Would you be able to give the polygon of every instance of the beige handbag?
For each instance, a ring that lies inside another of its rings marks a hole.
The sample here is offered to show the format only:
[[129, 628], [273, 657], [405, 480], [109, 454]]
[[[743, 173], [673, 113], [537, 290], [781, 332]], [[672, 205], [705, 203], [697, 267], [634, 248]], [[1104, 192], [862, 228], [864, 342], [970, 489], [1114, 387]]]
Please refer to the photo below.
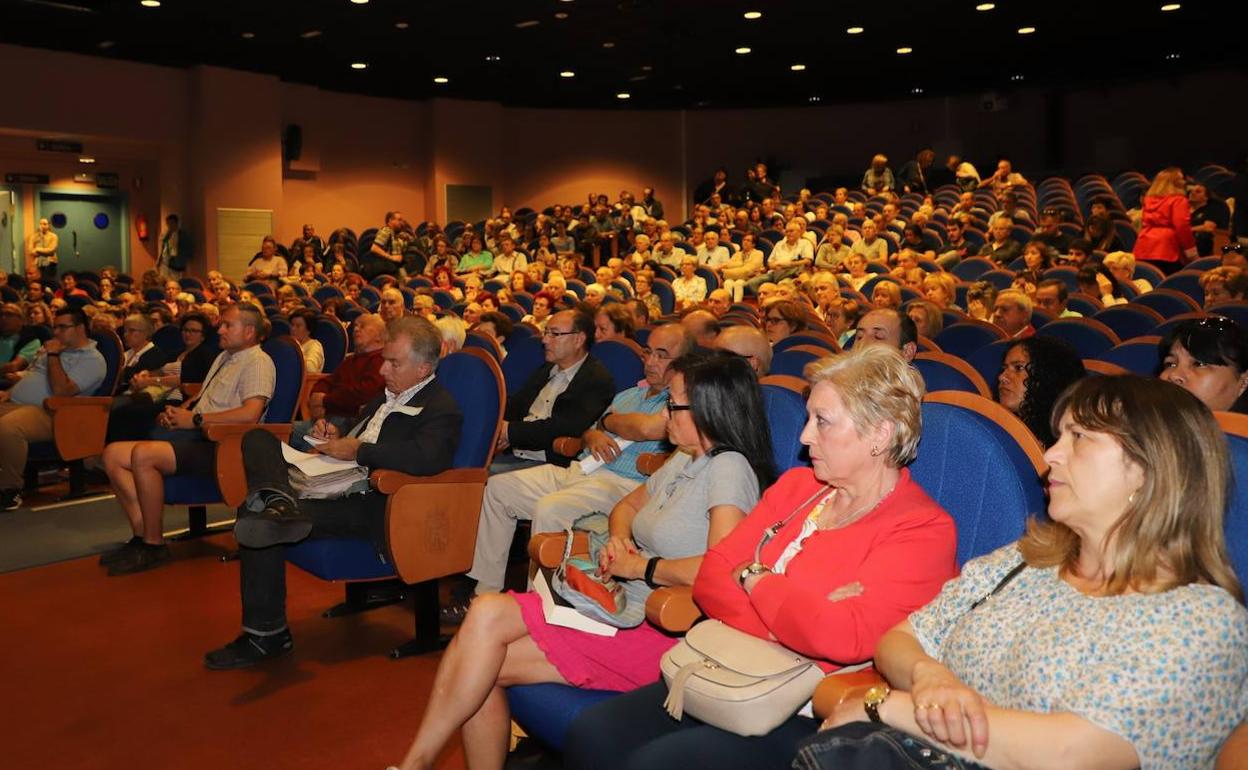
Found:
[[766, 735], [791, 717], [810, 699], [824, 672], [813, 661], [778, 644], [749, 635], [716, 620], [706, 620], [694, 626], [661, 660], [661, 671], [670, 691], [663, 706], [678, 721], [686, 712], [704, 723], [744, 736]]

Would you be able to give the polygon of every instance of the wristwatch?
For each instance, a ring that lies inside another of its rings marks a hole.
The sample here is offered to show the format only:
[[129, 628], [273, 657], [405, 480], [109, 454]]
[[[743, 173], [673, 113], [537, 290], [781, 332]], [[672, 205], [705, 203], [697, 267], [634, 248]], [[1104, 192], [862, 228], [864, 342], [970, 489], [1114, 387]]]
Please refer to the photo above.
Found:
[[758, 562], [753, 562], [745, 567], [737, 577], [738, 583], [744, 588], [744, 581], [751, 576], [765, 574], [771, 572], [770, 568], [763, 564]]
[[892, 689], [886, 684], [879, 684], [868, 689], [864, 696], [864, 708], [867, 715], [872, 722], [879, 723], [883, 723], [878, 710], [890, 694]]
[[203, 423], [203, 413], [195, 413], [192, 418], [192, 421], [195, 428], [201, 428]]

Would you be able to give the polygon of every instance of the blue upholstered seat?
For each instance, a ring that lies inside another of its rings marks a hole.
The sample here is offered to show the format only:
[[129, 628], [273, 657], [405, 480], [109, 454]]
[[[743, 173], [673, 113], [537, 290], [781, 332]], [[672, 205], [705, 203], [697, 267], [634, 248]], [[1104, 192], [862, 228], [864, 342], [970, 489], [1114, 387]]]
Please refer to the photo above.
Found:
[[514, 338], [509, 341], [507, 357], [503, 361], [501, 365], [508, 395], [512, 394], [519, 390], [531, 375], [545, 363], [545, 349], [541, 339], [535, 337], [526, 339]]
[[[1225, 421], [1223, 425], [1229, 446], [1234, 477], [1234, 482], [1226, 516], [1225, 528], [1232, 566], [1241, 581], [1248, 579], [1248, 436], [1239, 429], [1229, 427]], [[1242, 422], [1242, 415], [1222, 415], [1219, 419], [1228, 421]]]
[[[950, 390], [965, 392], [988, 397], [992, 394], [986, 384], [987, 378], [970, 376], [977, 373], [966, 363], [947, 354], [935, 353], [920, 353], [912, 363], [922, 376], [927, 392]], [[970, 372], [957, 365], [960, 361]]]
[[345, 357], [348, 349], [348, 342], [345, 330], [337, 320], [326, 317], [317, 318], [312, 334], [321, 344], [324, 351], [324, 361], [323, 372], [327, 374], [333, 373]]
[[775, 343], [772, 349], [773, 353], [778, 353], [799, 345], [813, 345], [833, 350], [824, 338], [816, 335], [799, 332], [790, 335]]
[[1133, 373], [1143, 376], [1151, 377], [1157, 374], [1160, 368], [1161, 358], [1158, 351], [1158, 343], [1161, 339], [1155, 335], [1147, 337], [1139, 337], [1123, 342], [1098, 356], [1099, 360], [1115, 364]]
[[1156, 290], [1139, 295], [1131, 302], [1153, 309], [1166, 318], [1170, 318], [1174, 316], [1199, 310], [1187, 295], [1180, 292], [1172, 293], [1168, 290]]
[[1054, 321], [1037, 330], [1037, 334], [1064, 340], [1074, 347], [1080, 358], [1097, 358], [1118, 344], [1120, 340], [1110, 331], [1091, 319], [1068, 318]]
[[770, 373], [802, 377], [805, 366], [818, 358], [814, 353], [804, 350], [791, 349], [776, 353], [773, 357], [770, 369]]
[[1151, 334], [1159, 322], [1157, 314], [1149, 308], [1133, 304], [1111, 306], [1093, 315], [1094, 320], [1102, 322], [1116, 333], [1121, 340], [1127, 340], [1131, 338]]
[[978, 349], [1001, 339], [1004, 335], [994, 327], [983, 324], [963, 322], [944, 328], [933, 341], [945, 352], [965, 359]]
[[591, 354], [605, 366], [613, 377], [616, 393], [635, 387], [644, 376], [644, 363], [636, 348], [636, 343], [607, 340], [593, 344]]

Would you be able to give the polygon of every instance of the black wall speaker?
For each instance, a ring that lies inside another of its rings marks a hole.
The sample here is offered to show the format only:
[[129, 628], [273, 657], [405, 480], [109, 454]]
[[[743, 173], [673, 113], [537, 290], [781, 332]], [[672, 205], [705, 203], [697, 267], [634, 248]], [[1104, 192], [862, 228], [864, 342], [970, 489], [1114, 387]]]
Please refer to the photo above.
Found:
[[283, 148], [284, 158], [287, 162], [299, 160], [302, 152], [302, 143], [303, 139], [301, 126], [297, 124], [288, 124], [285, 129], [283, 139]]

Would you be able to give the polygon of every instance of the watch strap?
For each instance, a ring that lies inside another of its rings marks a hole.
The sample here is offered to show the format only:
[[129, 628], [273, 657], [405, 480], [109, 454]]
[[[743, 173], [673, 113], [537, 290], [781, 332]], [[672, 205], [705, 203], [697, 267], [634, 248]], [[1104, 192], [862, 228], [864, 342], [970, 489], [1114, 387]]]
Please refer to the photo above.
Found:
[[652, 588], [660, 588], [654, 581], [654, 574], [661, 557], [654, 556], [650, 558], [647, 563], [644, 574], [644, 581], [646, 585]]

